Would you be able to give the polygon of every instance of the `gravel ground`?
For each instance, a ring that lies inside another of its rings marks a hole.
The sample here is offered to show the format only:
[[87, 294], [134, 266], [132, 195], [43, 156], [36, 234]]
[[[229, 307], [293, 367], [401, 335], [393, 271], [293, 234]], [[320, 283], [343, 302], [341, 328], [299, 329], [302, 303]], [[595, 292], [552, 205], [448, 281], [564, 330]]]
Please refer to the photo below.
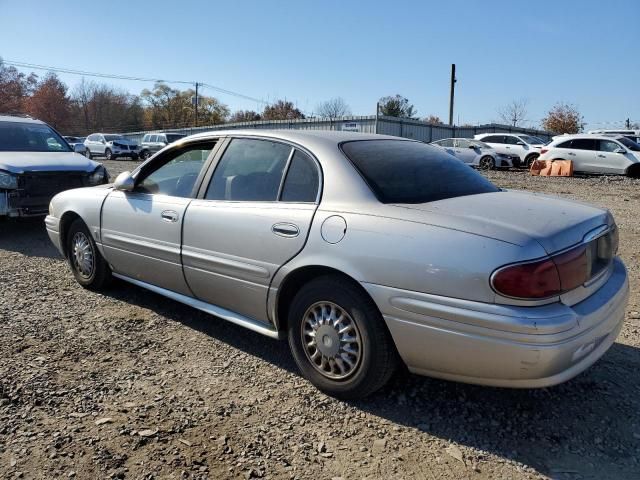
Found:
[[[84, 290], [74, 282], [65, 263], [49, 242], [41, 221], [0, 223], [0, 478], [340, 478], [481, 479], [498, 478], [611, 479], [640, 478], [640, 315], [639, 310], [640, 182], [615, 178], [533, 178], [521, 172], [490, 172], [489, 177], [500, 186], [547, 192], [611, 208], [621, 229], [621, 255], [629, 267], [632, 294], [625, 326], [616, 344], [594, 367], [570, 382], [553, 388], [527, 391], [476, 387], [399, 373], [388, 388], [363, 401], [342, 402], [323, 395], [299, 376], [285, 343], [260, 336], [138, 288], [119, 282], [103, 295]], [[113, 175], [132, 166], [132, 162], [105, 162]]]

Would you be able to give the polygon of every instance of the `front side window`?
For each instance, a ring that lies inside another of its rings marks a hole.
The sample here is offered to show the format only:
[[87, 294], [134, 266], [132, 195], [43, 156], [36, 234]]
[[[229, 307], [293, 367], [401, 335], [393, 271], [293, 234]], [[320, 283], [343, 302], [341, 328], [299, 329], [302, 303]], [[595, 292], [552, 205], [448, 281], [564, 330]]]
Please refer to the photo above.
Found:
[[546, 143], [545, 142], [537, 137], [535, 137], [527, 135], [519, 135], [520, 139], [526, 143], [530, 145], [543, 145]]
[[276, 201], [284, 170], [292, 150], [291, 146], [274, 141], [236, 138], [231, 141], [217, 166], [205, 196], [209, 200], [246, 201]]
[[455, 146], [458, 148], [469, 148], [470, 144], [471, 143], [467, 140], [462, 139], [458, 139], [456, 140], [455, 141]]
[[0, 151], [15, 152], [67, 152], [71, 151], [70, 147], [55, 131], [45, 124], [22, 122], [0, 122]]
[[453, 147], [453, 139], [446, 139], [436, 142], [439, 146], [447, 148]]
[[614, 141], [604, 140], [600, 140], [598, 141], [599, 145], [598, 149], [599, 151], [610, 152], [615, 152], [616, 150], [621, 148], [621, 146], [615, 142]]
[[524, 143], [521, 139], [515, 136], [506, 136], [506, 143], [510, 145], [516, 145], [520, 143]]
[[380, 202], [385, 203], [403, 203], [416, 204], [463, 196], [500, 191], [493, 184], [468, 166], [440, 150], [419, 142], [396, 140], [364, 140], [346, 142], [340, 147], [365, 180]]
[[192, 196], [194, 186], [200, 172], [214, 145], [210, 143], [192, 145], [174, 152], [168, 152], [149, 165], [149, 169], [145, 169], [137, 180], [134, 191], [139, 193], [156, 194], [188, 198]]

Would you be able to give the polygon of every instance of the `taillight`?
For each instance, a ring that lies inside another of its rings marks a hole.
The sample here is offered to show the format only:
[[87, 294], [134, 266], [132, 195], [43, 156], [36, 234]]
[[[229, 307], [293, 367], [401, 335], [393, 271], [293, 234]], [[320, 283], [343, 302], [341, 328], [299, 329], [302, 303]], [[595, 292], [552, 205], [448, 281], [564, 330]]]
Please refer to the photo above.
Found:
[[547, 148], [543, 148], [540, 150], [540, 154], [544, 154], [548, 152], [549, 150]]
[[591, 277], [591, 253], [587, 245], [582, 245], [568, 251], [539, 261], [510, 265], [499, 269], [492, 275], [492, 285], [497, 292], [504, 296], [525, 299], [540, 299], [559, 295], [564, 292], [571, 290], [585, 283]]

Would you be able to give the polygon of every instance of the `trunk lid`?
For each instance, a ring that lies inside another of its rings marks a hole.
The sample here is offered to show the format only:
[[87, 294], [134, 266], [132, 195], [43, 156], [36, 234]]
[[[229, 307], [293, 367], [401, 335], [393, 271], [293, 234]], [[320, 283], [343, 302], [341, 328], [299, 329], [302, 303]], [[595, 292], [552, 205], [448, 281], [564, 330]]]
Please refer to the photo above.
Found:
[[504, 241], [513, 244], [524, 246], [534, 240], [540, 244], [549, 255], [577, 244], [583, 240], [586, 234], [604, 225], [611, 225], [614, 221], [608, 211], [582, 203], [547, 195], [515, 191], [498, 192], [452, 198], [424, 204], [397, 204], [392, 206], [397, 212], [395, 216], [413, 221], [418, 221], [467, 232]]

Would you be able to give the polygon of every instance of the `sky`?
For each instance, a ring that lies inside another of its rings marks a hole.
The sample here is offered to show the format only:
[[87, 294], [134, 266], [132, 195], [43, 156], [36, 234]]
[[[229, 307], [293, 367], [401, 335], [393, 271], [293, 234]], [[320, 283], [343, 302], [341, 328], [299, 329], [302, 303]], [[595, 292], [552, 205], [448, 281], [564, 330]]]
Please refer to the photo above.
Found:
[[[323, 101], [338, 96], [345, 100], [355, 115], [374, 115], [376, 101], [382, 96], [399, 94], [409, 99], [421, 116], [435, 115], [448, 120], [450, 65], [456, 63], [457, 74], [454, 122], [476, 124], [499, 120], [498, 111], [513, 100], [527, 100], [527, 125], [538, 127], [546, 112], [557, 102], [571, 102], [583, 114], [588, 128], [617, 128], [627, 119], [640, 124], [640, 0], [498, 1], [402, 1], [310, 0], [178, 1], [80, 1], [0, 0], [0, 57], [6, 60], [110, 74], [202, 82], [270, 102], [284, 97], [309, 114]], [[259, 103], [203, 88], [202, 94], [215, 96], [233, 109], [263, 110]], [[153, 86], [151, 82], [102, 80], [135, 93]], [[82, 77], [62, 73], [60, 77], [71, 89]]]

